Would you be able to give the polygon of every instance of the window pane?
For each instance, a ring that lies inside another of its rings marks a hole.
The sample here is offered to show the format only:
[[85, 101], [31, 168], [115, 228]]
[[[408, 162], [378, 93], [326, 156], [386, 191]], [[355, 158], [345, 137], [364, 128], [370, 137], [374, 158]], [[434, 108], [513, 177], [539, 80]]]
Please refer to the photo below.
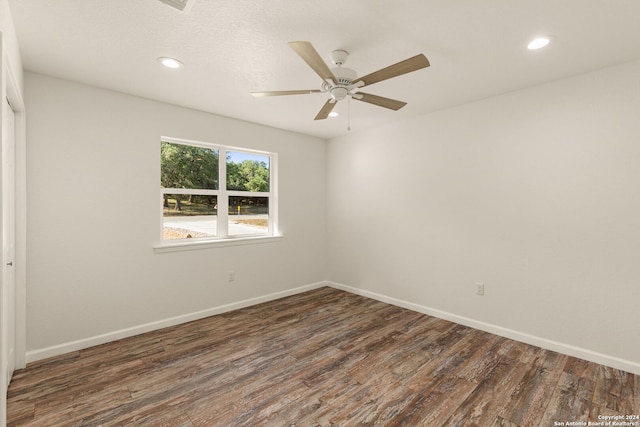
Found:
[[237, 235], [260, 234], [268, 232], [268, 223], [269, 201], [269, 197], [251, 197], [229, 196], [229, 210], [228, 229], [229, 235]]
[[217, 197], [209, 195], [175, 195], [165, 194], [163, 198], [163, 240], [208, 237], [215, 236], [217, 228]]
[[218, 189], [218, 150], [200, 147], [166, 142], [161, 142], [161, 187], [166, 188], [209, 189]]
[[227, 153], [227, 190], [259, 192], [268, 192], [270, 179], [269, 170], [269, 156], [250, 153], [229, 151]]

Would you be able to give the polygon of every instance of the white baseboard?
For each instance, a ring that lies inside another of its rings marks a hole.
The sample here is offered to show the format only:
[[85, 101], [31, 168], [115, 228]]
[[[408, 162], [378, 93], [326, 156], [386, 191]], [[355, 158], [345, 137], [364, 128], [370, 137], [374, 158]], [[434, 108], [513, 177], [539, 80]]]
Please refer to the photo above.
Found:
[[245, 300], [216, 307], [145, 324], [104, 334], [57, 345], [41, 349], [34, 350], [26, 352], [26, 362], [28, 363], [56, 356], [129, 337], [148, 332], [196, 320], [277, 299], [293, 295], [326, 286], [328, 286], [328, 282], [318, 282], [312, 284]]
[[334, 288], [418, 312], [494, 334], [500, 336], [553, 351], [635, 374], [640, 376], [640, 363], [634, 362], [563, 343], [547, 339], [510, 329], [450, 313], [365, 290], [329, 281], [327, 285]]
[[640, 375], [640, 363], [630, 361], [578, 347], [476, 320], [380, 294], [334, 282], [318, 282], [312, 284], [220, 306], [112, 332], [45, 348], [26, 352], [26, 362], [29, 363], [117, 340], [192, 321], [285, 297], [327, 286], [432, 316], [467, 326], [507, 338], [579, 358], [589, 361]]

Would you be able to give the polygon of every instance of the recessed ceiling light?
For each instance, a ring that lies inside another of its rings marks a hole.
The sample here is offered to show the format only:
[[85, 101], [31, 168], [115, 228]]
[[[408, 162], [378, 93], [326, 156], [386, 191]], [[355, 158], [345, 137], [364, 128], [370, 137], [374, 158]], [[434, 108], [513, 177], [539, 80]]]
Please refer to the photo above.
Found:
[[538, 37], [531, 41], [527, 46], [529, 50], [534, 50], [542, 48], [546, 46], [550, 43], [550, 37]]
[[329, 115], [329, 117], [338, 117], [340, 114], [337, 112], [330, 112]]
[[163, 65], [163, 66], [174, 69], [180, 68], [184, 66], [184, 64], [180, 61], [176, 59], [167, 57], [160, 57], [156, 59]]

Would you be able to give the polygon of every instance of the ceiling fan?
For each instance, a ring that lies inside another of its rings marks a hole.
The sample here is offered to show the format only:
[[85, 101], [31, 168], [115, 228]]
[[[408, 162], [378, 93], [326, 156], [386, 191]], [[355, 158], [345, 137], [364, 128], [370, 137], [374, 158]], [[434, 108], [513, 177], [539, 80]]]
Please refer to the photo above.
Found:
[[327, 119], [337, 102], [348, 97], [354, 99], [394, 110], [398, 110], [404, 106], [406, 102], [396, 100], [362, 92], [358, 89], [366, 86], [427, 67], [431, 64], [424, 55], [420, 54], [361, 77], [352, 69], [342, 66], [348, 58], [348, 52], [344, 50], [336, 50], [331, 53], [331, 60], [336, 67], [330, 69], [309, 41], [293, 41], [288, 44], [322, 79], [321, 89], [251, 92], [256, 97], [307, 94], [316, 93], [329, 93], [331, 97], [327, 101], [316, 116], [315, 120]]

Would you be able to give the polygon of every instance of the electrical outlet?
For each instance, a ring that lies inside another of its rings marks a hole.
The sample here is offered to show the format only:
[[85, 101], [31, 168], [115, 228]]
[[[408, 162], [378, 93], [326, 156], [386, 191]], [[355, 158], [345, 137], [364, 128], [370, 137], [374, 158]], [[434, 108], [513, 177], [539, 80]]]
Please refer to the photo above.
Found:
[[227, 279], [228, 277], [228, 282], [234, 282], [235, 280], [235, 272], [233, 271], [229, 271], [228, 274]]
[[484, 296], [484, 284], [482, 283], [476, 283], [476, 295]]

